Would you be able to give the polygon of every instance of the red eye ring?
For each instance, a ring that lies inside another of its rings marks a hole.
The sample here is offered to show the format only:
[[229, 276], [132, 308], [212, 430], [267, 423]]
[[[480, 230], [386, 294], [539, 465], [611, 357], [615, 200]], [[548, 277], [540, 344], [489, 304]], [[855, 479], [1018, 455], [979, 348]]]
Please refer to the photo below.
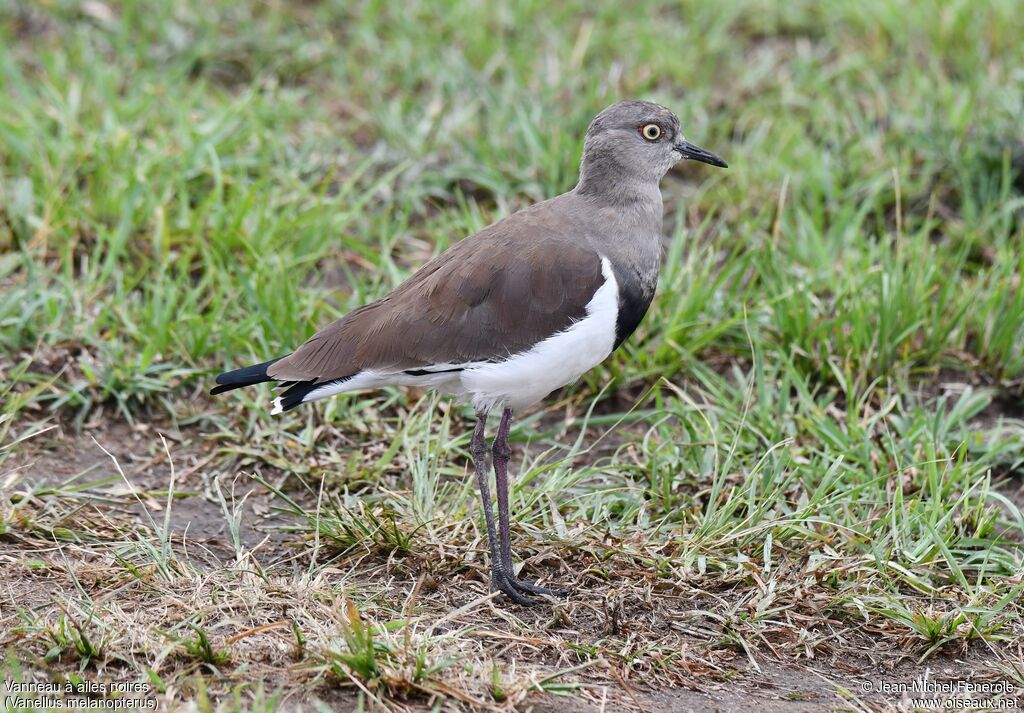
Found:
[[640, 132], [644, 139], [652, 142], [658, 140], [662, 135], [662, 129], [658, 124], [650, 123], [640, 127]]

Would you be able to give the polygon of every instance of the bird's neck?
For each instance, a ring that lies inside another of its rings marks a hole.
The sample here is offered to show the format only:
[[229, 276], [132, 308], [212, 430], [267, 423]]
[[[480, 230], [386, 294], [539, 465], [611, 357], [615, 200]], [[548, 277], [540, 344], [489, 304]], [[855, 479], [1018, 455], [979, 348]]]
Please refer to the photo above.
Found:
[[630, 212], [636, 211], [657, 219], [659, 226], [663, 207], [658, 175], [635, 175], [624, 170], [610, 158], [586, 156], [581, 164], [579, 181], [574, 190], [576, 194], [602, 205], [621, 209]]
[[594, 212], [612, 220], [616, 223], [622, 223], [656, 235], [660, 235], [663, 215], [663, 204], [661, 191], [657, 182], [632, 180], [613, 181], [604, 176], [600, 181], [589, 180], [586, 172], [581, 172], [581, 179], [573, 191], [577, 197], [593, 207]]
[[631, 180], [590, 182], [582, 171], [581, 180], [571, 193], [580, 204], [580, 210], [591, 227], [589, 234], [599, 253], [612, 259], [615, 264], [635, 275], [645, 294], [653, 294], [660, 262], [663, 215], [662, 196], [657, 182]]

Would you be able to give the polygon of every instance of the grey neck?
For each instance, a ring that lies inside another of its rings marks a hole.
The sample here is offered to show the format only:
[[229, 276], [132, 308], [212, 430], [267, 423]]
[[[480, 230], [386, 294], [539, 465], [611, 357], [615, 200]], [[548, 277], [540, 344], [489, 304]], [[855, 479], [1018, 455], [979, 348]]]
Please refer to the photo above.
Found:
[[640, 290], [647, 301], [653, 295], [660, 261], [663, 214], [662, 194], [656, 177], [640, 177], [626, 173], [621, 168], [584, 159], [580, 181], [570, 194], [582, 204], [578, 209], [593, 226], [591, 237], [598, 252], [610, 259], [620, 273], [620, 280], [626, 280]]
[[619, 309], [616, 324], [616, 347], [633, 332], [647, 310], [656, 290], [660, 262], [663, 209], [662, 197], [656, 176], [639, 176], [623, 171], [622, 167], [585, 160], [581, 168], [580, 182], [570, 193], [571, 201], [578, 202], [576, 210], [589, 224], [588, 239], [599, 254], [610, 261], [619, 290]]
[[658, 211], [662, 209], [658, 176], [637, 176], [624, 171], [610, 158], [585, 156], [580, 167], [580, 179], [574, 190], [578, 195], [593, 198], [615, 205], [642, 204], [657, 204]]

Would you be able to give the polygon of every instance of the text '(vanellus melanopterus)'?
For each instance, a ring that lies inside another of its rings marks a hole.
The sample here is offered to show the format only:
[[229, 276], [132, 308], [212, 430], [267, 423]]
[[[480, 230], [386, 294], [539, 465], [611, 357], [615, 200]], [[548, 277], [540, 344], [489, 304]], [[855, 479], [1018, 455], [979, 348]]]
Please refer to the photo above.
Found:
[[[569, 192], [521, 210], [459, 242], [421, 268], [387, 296], [355, 310], [323, 328], [287, 356], [220, 374], [212, 394], [273, 380], [286, 389], [274, 401], [274, 413], [341, 393], [397, 385], [435, 388], [470, 401], [478, 418], [470, 445], [490, 544], [492, 591], [501, 590], [511, 601], [525, 605], [537, 603], [531, 595], [565, 596], [564, 592], [519, 581], [514, 574], [510, 541], [507, 468], [511, 453], [508, 437], [513, 416], [602, 362], [636, 329], [654, 297], [660, 262], [663, 204], [658, 182], [674, 164], [686, 158], [726, 168], [721, 158], [686, 141], [677, 116], [663, 106], [643, 101], [623, 101], [606, 108], [590, 124], [585, 140], [578, 184]], [[492, 451], [499, 519], [496, 526], [490, 500], [485, 427], [488, 412], [501, 409], [501, 416]]]

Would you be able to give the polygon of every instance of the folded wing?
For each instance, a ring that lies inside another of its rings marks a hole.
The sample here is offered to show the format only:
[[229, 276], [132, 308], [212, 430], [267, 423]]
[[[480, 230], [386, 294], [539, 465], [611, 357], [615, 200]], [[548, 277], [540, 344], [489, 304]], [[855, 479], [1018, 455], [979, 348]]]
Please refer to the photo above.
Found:
[[363, 372], [393, 373], [456, 367], [460, 364], [504, 360], [567, 328], [586, 315], [586, 306], [603, 282], [600, 256], [574, 232], [567, 220], [543, 202], [514, 215], [458, 243], [426, 265], [385, 298], [357, 309], [319, 331], [291, 354], [267, 366], [267, 376], [282, 381], [316, 384], [350, 378]]

